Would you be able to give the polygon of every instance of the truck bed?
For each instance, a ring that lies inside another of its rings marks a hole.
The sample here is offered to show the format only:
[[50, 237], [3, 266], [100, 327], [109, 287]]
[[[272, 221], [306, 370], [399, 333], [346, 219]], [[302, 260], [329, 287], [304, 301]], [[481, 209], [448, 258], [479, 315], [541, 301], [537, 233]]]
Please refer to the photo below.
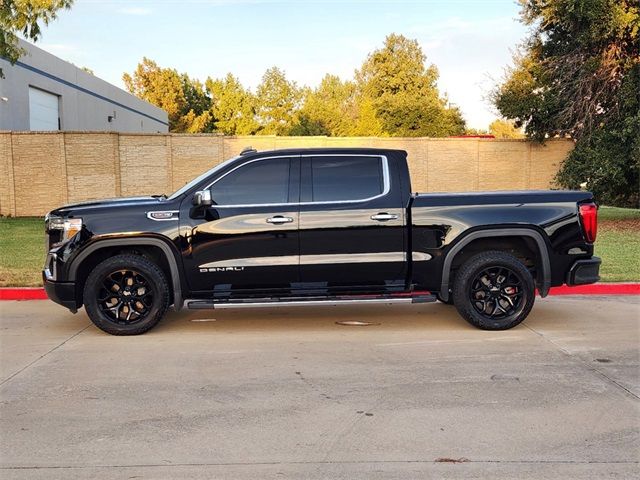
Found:
[[492, 191], [474, 192], [430, 193], [413, 193], [410, 206], [419, 207], [465, 205], [517, 204], [556, 203], [563, 203], [567, 202], [574, 203], [592, 199], [591, 192], [559, 190], [525, 190], [521, 191]]

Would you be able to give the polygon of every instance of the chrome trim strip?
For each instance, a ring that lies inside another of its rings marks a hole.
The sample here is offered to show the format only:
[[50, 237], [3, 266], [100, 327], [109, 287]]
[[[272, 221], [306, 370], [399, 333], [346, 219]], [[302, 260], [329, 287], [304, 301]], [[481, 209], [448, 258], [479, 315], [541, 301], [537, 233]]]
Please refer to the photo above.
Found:
[[429, 254], [424, 252], [414, 252], [416, 251], [412, 252], [412, 260], [415, 261], [427, 261], [431, 259], [433, 257]]
[[254, 257], [223, 260], [208, 263], [198, 266], [202, 269], [220, 267], [246, 267], [300, 265], [312, 265], [344, 263], [348, 264], [361, 263], [373, 263], [404, 262], [406, 257], [404, 252], [377, 252], [375, 253], [353, 253], [335, 254], [295, 255], [264, 257]]
[[344, 300], [296, 301], [282, 301], [266, 302], [244, 303], [213, 303], [211, 308], [216, 309], [248, 308], [261, 307], [259, 308], [270, 307], [295, 306], [312, 306], [335, 305], [359, 305], [368, 303], [375, 304], [386, 304], [413, 303], [412, 297], [401, 297], [403, 298], [373, 299], [348, 299]]
[[[179, 216], [174, 216], [174, 215], [179, 213], [179, 210], [172, 210], [168, 211], [164, 210], [159, 210], [161, 211], [149, 211], [146, 215], [148, 219], [155, 221], [175, 221], [179, 220]], [[165, 218], [161, 219], [157, 218], [153, 218], [151, 215], [154, 213], [171, 213], [172, 217], [170, 218]]]
[[276, 266], [299, 265], [299, 255], [288, 255], [286, 256], [260, 257], [244, 258], [232, 259], [216, 261], [203, 264], [197, 268], [202, 269], [221, 267], [247, 267]]
[[210, 188], [217, 182], [234, 171], [248, 164], [264, 160], [280, 158], [300, 158], [323, 157], [337, 156], [348, 157], [360, 157], [379, 158], [382, 160], [383, 172], [383, 192], [377, 195], [363, 199], [353, 200], [313, 202], [270, 203], [260, 204], [222, 205], [213, 205], [210, 207], [215, 209], [222, 208], [262, 207], [288, 206], [289, 205], [299, 206], [304, 205], [322, 205], [360, 203], [369, 201], [386, 196], [390, 190], [390, 178], [388, 160], [385, 155], [365, 154], [322, 154], [296, 155], [291, 155], [269, 156], [252, 160], [237, 166], [227, 172], [200, 190], [205, 190]]
[[[253, 267], [276, 266], [307, 265], [332, 264], [339, 263], [353, 264], [356, 263], [375, 263], [404, 262], [406, 258], [405, 252], [377, 252], [375, 253], [356, 253], [334, 254], [296, 255], [242, 258], [223, 260], [202, 264], [198, 268], [203, 269], [221, 267]], [[432, 257], [430, 254], [422, 252], [412, 252], [412, 257], [413, 261], [429, 261]]]

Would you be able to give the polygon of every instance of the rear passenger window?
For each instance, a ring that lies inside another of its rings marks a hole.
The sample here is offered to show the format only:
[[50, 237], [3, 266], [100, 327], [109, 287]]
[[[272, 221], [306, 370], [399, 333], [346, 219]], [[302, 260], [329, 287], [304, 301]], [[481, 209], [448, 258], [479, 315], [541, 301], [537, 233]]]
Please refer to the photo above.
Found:
[[332, 157], [315, 157], [311, 159], [312, 181], [312, 198], [313, 202], [360, 200], [376, 196], [383, 192], [384, 186], [382, 159], [377, 157], [330, 156]]

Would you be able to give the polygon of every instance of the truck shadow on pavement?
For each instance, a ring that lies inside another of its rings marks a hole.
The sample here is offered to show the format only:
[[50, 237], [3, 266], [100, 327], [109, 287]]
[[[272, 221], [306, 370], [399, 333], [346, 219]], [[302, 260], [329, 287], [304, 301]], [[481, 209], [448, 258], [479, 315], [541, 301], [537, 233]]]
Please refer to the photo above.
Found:
[[454, 307], [438, 303], [424, 305], [368, 305], [308, 307], [304, 306], [273, 308], [250, 308], [222, 310], [170, 312], [164, 320], [152, 331], [163, 332], [181, 330], [191, 330], [200, 332], [222, 330], [226, 332], [259, 330], [267, 332], [272, 331], [331, 331], [342, 330], [346, 331], [383, 330], [477, 330], [458, 315]]

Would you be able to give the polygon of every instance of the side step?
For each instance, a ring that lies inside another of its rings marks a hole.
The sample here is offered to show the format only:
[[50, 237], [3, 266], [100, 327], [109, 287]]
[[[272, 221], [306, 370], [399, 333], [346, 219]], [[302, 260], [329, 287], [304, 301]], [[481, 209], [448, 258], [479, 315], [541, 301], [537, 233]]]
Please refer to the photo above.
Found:
[[189, 299], [185, 300], [185, 307], [192, 310], [213, 309], [248, 308], [269, 307], [298, 306], [352, 305], [367, 304], [431, 303], [437, 300], [435, 295], [425, 292], [417, 292], [413, 294], [405, 294], [381, 296], [371, 295], [362, 295], [331, 297], [310, 297], [306, 298], [302, 297], [286, 298], [264, 298], [229, 300], [216, 301], [212, 300]]

